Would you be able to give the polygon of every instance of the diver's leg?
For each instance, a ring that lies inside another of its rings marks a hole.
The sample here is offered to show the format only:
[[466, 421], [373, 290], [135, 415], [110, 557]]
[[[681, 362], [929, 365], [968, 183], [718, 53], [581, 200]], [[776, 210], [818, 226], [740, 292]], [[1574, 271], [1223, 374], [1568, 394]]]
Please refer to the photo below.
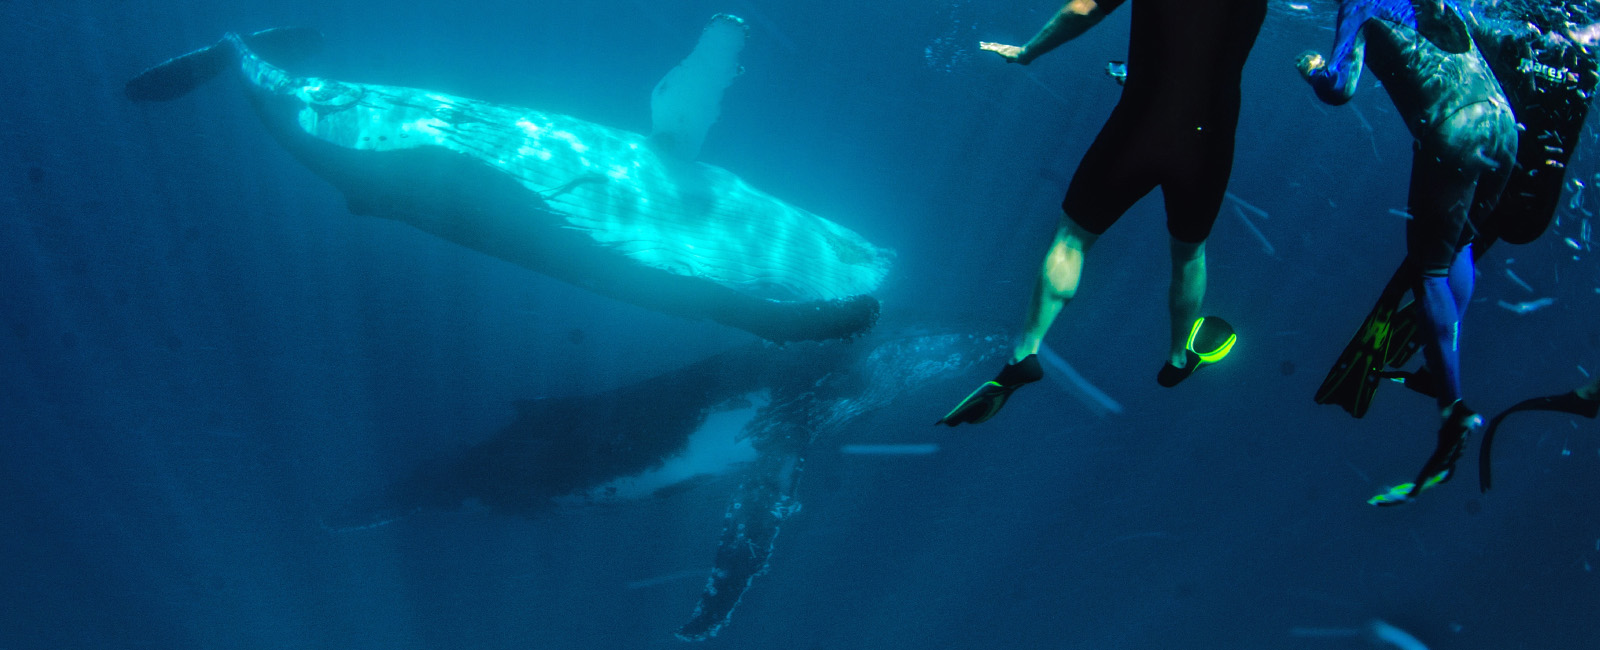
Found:
[[1172, 276], [1169, 291], [1169, 308], [1171, 333], [1170, 362], [1174, 367], [1183, 368], [1187, 363], [1187, 342], [1193, 323], [1199, 318], [1207, 283], [1205, 248], [1204, 240], [1198, 243], [1185, 242], [1175, 237], [1171, 239]]
[[[1474, 106], [1482, 111], [1470, 128], [1476, 135], [1475, 158], [1479, 165], [1468, 216], [1469, 224], [1458, 237], [1460, 252], [1449, 270], [1450, 287], [1457, 306], [1457, 320], [1463, 320], [1475, 287], [1475, 260], [1483, 247], [1492, 243], [1493, 235], [1484, 232], [1493, 229], [1492, 221], [1505, 215], [1496, 214], [1504, 192], [1513, 173], [1519, 144], [1517, 125], [1511, 112], [1497, 104], [1484, 102]], [[1526, 215], [1515, 215], [1508, 218], [1526, 218]], [[1482, 246], [1476, 243], [1483, 238]]]
[[1055, 237], [1046, 253], [1032, 297], [1022, 336], [1015, 349], [1013, 356], [994, 379], [980, 386], [936, 423], [953, 427], [963, 423], [976, 424], [984, 422], [996, 415], [1014, 391], [1025, 385], [1042, 379], [1043, 371], [1036, 356], [1043, 338], [1062, 309], [1075, 296], [1086, 252], [1098, 237], [1063, 214]]
[[1423, 490], [1451, 479], [1470, 433], [1483, 425], [1483, 419], [1463, 402], [1458, 348], [1461, 317], [1471, 293], [1472, 253], [1469, 245], [1476, 234], [1475, 224], [1482, 222], [1493, 209], [1515, 156], [1514, 124], [1499, 103], [1480, 102], [1461, 109], [1437, 127], [1433, 135], [1418, 146], [1414, 157], [1409, 202], [1413, 218], [1407, 225], [1407, 253], [1419, 269], [1414, 291], [1418, 299], [1426, 363], [1433, 372], [1441, 418], [1435, 450], [1399, 501], [1382, 495], [1372, 503], [1386, 505], [1407, 500]]
[[[1413, 284], [1413, 292], [1418, 302], [1425, 361], [1435, 378], [1437, 402], [1442, 410], [1461, 398], [1458, 340], [1461, 309], [1451, 282], [1452, 269], [1459, 267], [1470, 269], [1470, 255], [1463, 255], [1459, 247], [1463, 231], [1468, 228], [1468, 211], [1476, 190], [1476, 175], [1464, 169], [1463, 157], [1423, 146], [1414, 156], [1409, 203], [1412, 220], [1407, 223], [1407, 253], [1418, 268], [1419, 275]], [[1459, 278], [1456, 288], [1466, 289]]]
[[1458, 254], [1448, 273], [1449, 288], [1456, 307], [1456, 317], [1458, 321], [1463, 319], [1475, 289], [1475, 266], [1472, 244], [1466, 244]]
[[1013, 354], [1013, 363], [1037, 352], [1044, 337], [1063, 308], [1076, 294], [1086, 253], [1098, 237], [1080, 226], [1070, 217], [1063, 214], [1056, 235], [1045, 256], [1038, 281], [1035, 287], [1021, 338]]
[[1421, 309], [1421, 323], [1424, 329], [1424, 355], [1434, 380], [1438, 405], [1442, 409], [1462, 398], [1460, 379], [1458, 344], [1459, 330], [1458, 309], [1446, 276], [1423, 275], [1419, 280], [1415, 289]]

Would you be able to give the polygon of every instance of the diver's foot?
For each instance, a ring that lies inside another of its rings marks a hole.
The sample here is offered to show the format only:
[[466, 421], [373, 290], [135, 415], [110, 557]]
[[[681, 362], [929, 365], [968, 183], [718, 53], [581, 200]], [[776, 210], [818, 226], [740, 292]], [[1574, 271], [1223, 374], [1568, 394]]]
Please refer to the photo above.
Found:
[[953, 427], [963, 423], [976, 424], [986, 421], [998, 413], [1013, 392], [1022, 386], [1039, 380], [1044, 376], [1036, 355], [1030, 354], [1021, 360], [1005, 366], [995, 379], [984, 383], [936, 423]]
[[1228, 355], [1237, 340], [1237, 336], [1232, 326], [1217, 316], [1207, 316], [1195, 320], [1191, 327], [1182, 355], [1185, 363], [1181, 367], [1171, 362], [1165, 363], [1158, 373], [1157, 382], [1164, 387], [1173, 387], [1185, 380], [1202, 366], [1220, 361]]
[[1419, 474], [1412, 494], [1422, 491], [1448, 481], [1452, 478], [1455, 465], [1462, 455], [1467, 441], [1472, 431], [1484, 426], [1484, 419], [1458, 399], [1445, 410], [1443, 422], [1439, 431], [1436, 449]]
[[1458, 400], [1445, 410], [1443, 423], [1439, 431], [1436, 449], [1425, 464], [1415, 481], [1398, 485], [1368, 500], [1369, 504], [1377, 506], [1393, 506], [1410, 502], [1421, 492], [1447, 482], [1453, 477], [1455, 466], [1461, 457], [1472, 431], [1485, 425], [1483, 418]]
[[1201, 364], [1199, 356], [1193, 352], [1185, 350], [1185, 363], [1181, 367], [1170, 362], [1164, 364], [1158, 372], [1156, 380], [1161, 386], [1170, 388], [1176, 386], [1195, 372]]

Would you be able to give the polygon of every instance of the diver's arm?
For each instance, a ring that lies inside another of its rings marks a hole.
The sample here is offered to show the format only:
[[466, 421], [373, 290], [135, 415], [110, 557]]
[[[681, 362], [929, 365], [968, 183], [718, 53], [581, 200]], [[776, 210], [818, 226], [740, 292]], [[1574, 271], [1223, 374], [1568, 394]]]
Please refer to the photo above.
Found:
[[1365, 44], [1363, 29], [1370, 12], [1351, 8], [1351, 2], [1341, 3], [1332, 62], [1316, 51], [1305, 52], [1297, 59], [1297, 67], [1321, 100], [1331, 105], [1341, 105], [1348, 102], [1354, 95], [1363, 67]]
[[1057, 14], [1023, 47], [987, 42], [980, 43], [981, 49], [994, 52], [1008, 61], [1025, 65], [1063, 44], [1081, 35], [1098, 23], [1126, 0], [1069, 0]]
[[1352, 45], [1344, 50], [1343, 55], [1332, 63], [1331, 70], [1327, 59], [1320, 52], [1308, 51], [1302, 54], [1297, 61], [1297, 67], [1304, 77], [1309, 82], [1319, 99], [1330, 105], [1344, 105], [1354, 96], [1363, 69], [1364, 53], [1364, 37], [1358, 33]]

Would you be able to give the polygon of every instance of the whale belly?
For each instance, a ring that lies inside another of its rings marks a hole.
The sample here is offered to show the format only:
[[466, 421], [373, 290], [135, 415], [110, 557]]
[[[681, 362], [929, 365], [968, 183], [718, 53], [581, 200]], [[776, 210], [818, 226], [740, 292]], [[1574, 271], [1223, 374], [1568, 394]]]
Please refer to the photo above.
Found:
[[[482, 249], [486, 232], [496, 237], [526, 237], [554, 229], [570, 230], [635, 264], [672, 274], [706, 280], [748, 295], [775, 300], [831, 300], [869, 293], [880, 284], [889, 267], [890, 254], [846, 228], [758, 191], [733, 174], [711, 165], [662, 158], [641, 135], [569, 117], [415, 89], [308, 79], [302, 85], [279, 90], [300, 105], [287, 120], [293, 128], [317, 141], [322, 152], [306, 157], [350, 160], [365, 152], [365, 174], [334, 164], [306, 161], [350, 194], [353, 209], [398, 218], [459, 243]], [[497, 173], [521, 189], [495, 188], [496, 205], [482, 206], [476, 189]], [[521, 213], [501, 223], [463, 224], [461, 219], [491, 219], [508, 212]], [[547, 272], [550, 265], [542, 259], [507, 258], [516, 263]], [[423, 209], [449, 209], [457, 214], [437, 216], [421, 213]], [[448, 152], [476, 164], [441, 162]], [[424, 192], [450, 199], [430, 201], [411, 196]], [[430, 174], [423, 158], [449, 171]], [[532, 235], [522, 219], [542, 220]], [[410, 152], [415, 158], [378, 155]], [[548, 246], [531, 246], [535, 256]], [[438, 157], [415, 153], [434, 149]]]

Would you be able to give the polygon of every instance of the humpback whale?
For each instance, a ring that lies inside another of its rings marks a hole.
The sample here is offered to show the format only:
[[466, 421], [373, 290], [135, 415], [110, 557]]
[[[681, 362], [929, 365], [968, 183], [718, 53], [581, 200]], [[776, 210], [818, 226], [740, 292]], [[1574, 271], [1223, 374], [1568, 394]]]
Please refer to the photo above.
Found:
[[741, 18], [723, 14], [712, 18], [693, 51], [654, 87], [651, 104], [654, 132], [647, 136], [554, 113], [497, 104], [426, 90], [292, 75], [283, 68], [321, 48], [321, 34], [305, 28], [276, 28], [245, 36], [230, 33], [217, 43], [151, 67], [125, 84], [125, 95], [136, 103], [175, 100], [232, 68], [242, 81], [250, 102], [275, 140], [296, 159], [344, 193], [350, 212], [398, 220], [439, 237], [615, 299], [678, 316], [713, 320], [776, 342], [849, 338], [873, 326], [879, 307], [872, 295], [888, 271], [892, 255], [849, 229], [762, 192], [726, 170], [694, 160], [707, 130], [717, 118], [722, 92], [742, 70], [737, 62], [748, 32]]
[[922, 331], [873, 336], [858, 341], [745, 346], [639, 383], [596, 394], [518, 402], [516, 418], [491, 438], [456, 454], [432, 460], [377, 492], [355, 499], [324, 518], [323, 526], [334, 531], [355, 531], [387, 524], [424, 509], [456, 510], [468, 504], [509, 515], [534, 516], [560, 508], [635, 499], [694, 487], [710, 474], [729, 473], [739, 480], [725, 507], [724, 523], [712, 568], [688, 622], [675, 633], [683, 640], [705, 640], [725, 626], [754, 579], [765, 573], [781, 524], [802, 508], [796, 493], [806, 453], [815, 441], [836, 436], [853, 421], [937, 380], [950, 379], [1009, 352], [1005, 336], [946, 331]]

